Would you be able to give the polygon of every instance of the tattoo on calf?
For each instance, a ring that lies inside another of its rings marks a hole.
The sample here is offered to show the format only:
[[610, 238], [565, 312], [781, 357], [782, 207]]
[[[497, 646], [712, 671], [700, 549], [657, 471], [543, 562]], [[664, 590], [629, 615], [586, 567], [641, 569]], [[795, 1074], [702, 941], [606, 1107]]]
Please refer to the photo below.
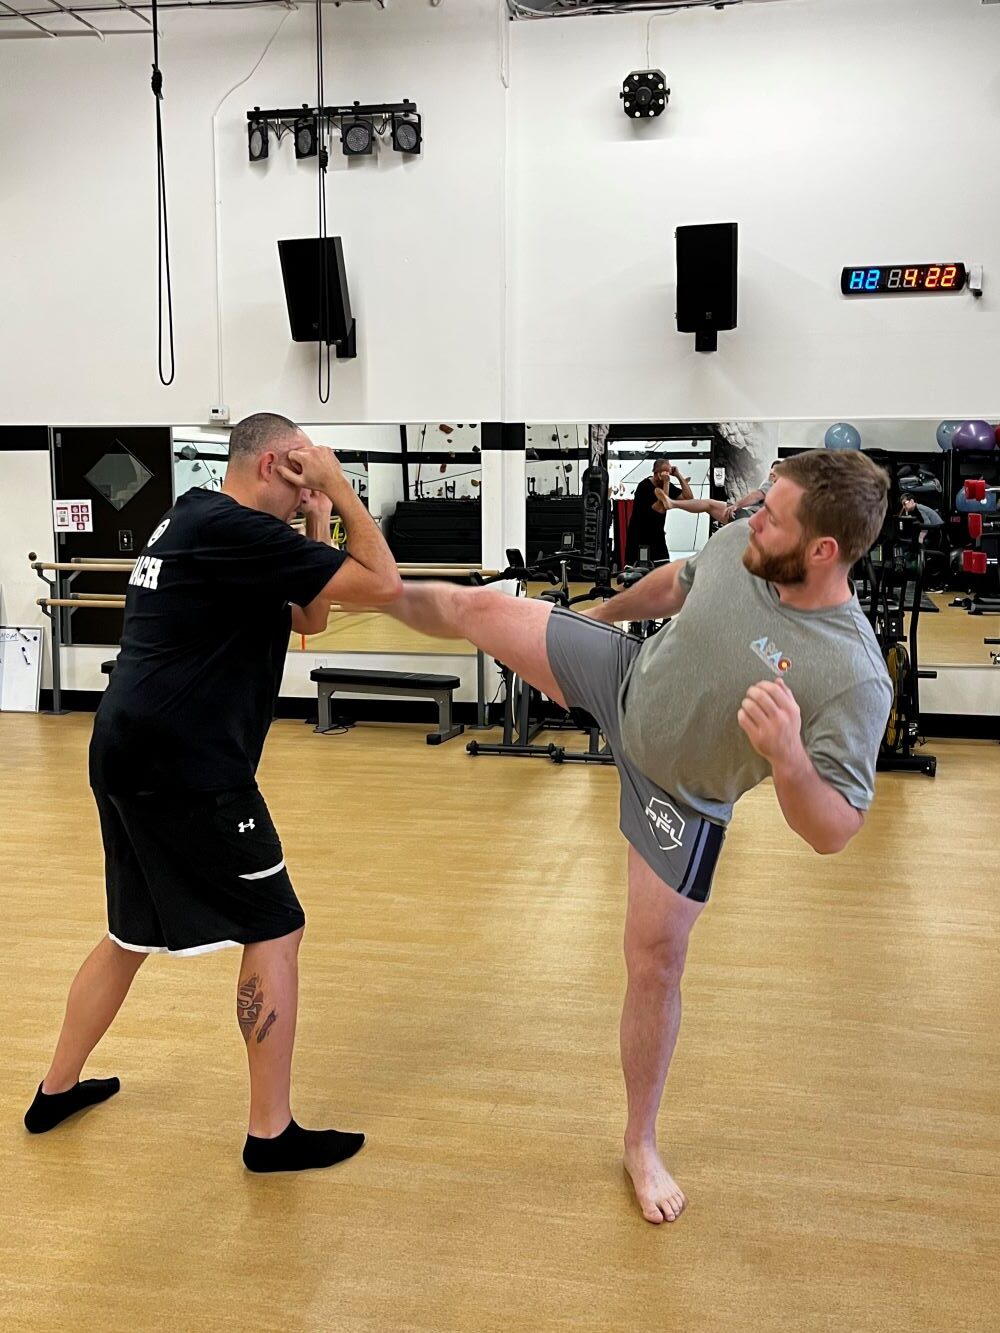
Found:
[[255, 974], [242, 982], [239, 987], [237, 1001], [238, 1020], [245, 1042], [249, 1043], [251, 1035], [260, 1015], [264, 1002], [263, 992], [260, 988], [261, 979]]
[[267, 1035], [270, 1029], [275, 1022], [277, 1017], [276, 1011], [272, 1010], [260, 1029], [257, 1034], [257, 1040], [258, 1044], [262, 1042]]

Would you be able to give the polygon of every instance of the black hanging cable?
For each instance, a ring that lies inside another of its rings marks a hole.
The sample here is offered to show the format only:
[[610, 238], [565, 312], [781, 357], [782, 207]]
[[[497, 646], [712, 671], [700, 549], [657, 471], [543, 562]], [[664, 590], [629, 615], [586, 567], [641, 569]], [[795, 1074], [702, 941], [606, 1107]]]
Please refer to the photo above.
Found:
[[[172, 294], [167, 213], [165, 168], [161, 112], [162, 90], [162, 74], [159, 68], [157, 0], [152, 0], [153, 58], [151, 85], [155, 100], [156, 113], [158, 265], [158, 368], [161, 384], [168, 386], [174, 381], [175, 365]], [[164, 274], [166, 278], [166, 294], [170, 367], [169, 378], [164, 373], [163, 319], [164, 291]]]
[[[322, 0], [316, 0], [317, 84], [317, 110], [316, 127], [319, 146], [317, 157], [318, 165], [318, 205], [320, 312], [320, 340], [318, 344], [318, 394], [320, 402], [325, 404], [329, 401], [331, 388], [330, 353], [330, 315], [328, 281], [326, 188], [326, 173], [328, 161], [327, 140], [327, 124], [323, 116], [324, 96]], [[323, 358], [324, 340], [326, 344], [326, 371], [324, 392]]]

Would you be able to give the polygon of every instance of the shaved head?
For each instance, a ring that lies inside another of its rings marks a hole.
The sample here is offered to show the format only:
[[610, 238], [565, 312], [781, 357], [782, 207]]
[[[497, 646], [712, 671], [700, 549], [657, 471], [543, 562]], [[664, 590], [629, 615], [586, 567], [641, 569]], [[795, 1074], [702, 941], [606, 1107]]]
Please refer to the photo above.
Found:
[[239, 464], [252, 463], [263, 453], [270, 450], [282, 455], [301, 444], [304, 438], [300, 429], [293, 421], [281, 415], [270, 413], [257, 413], [243, 419], [232, 430], [229, 442], [229, 462]]

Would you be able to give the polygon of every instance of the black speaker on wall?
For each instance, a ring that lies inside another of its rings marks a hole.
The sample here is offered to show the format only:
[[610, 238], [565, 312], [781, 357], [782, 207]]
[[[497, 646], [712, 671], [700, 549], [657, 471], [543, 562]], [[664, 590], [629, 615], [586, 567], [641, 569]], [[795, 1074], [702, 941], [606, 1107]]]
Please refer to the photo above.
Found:
[[[356, 322], [352, 316], [341, 237], [327, 237], [324, 242], [314, 238], [278, 240], [278, 247], [292, 338], [296, 342], [323, 342], [336, 345], [338, 358], [356, 357]], [[325, 247], [325, 275], [322, 260], [321, 245]], [[323, 301], [324, 276], [326, 297]]]
[[681, 226], [676, 229], [677, 297], [677, 326], [679, 331], [696, 333], [696, 351], [716, 351], [718, 346], [717, 331], [734, 329], [737, 324], [737, 287], [738, 223], [718, 223], [712, 224]]

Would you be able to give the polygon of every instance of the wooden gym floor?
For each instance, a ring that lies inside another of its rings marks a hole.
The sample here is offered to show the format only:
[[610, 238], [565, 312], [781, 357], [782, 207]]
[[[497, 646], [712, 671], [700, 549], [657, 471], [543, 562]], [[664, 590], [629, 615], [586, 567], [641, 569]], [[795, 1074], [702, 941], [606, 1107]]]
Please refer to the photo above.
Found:
[[89, 1072], [122, 1076], [122, 1094], [43, 1138], [28, 1138], [20, 1119], [44, 1070], [74, 968], [102, 932], [101, 858], [84, 768], [90, 718], [0, 715], [0, 818], [3, 835], [5, 1065], [0, 1100], [0, 1328], [15, 1330], [451, 1331], [670, 1330], [679, 1333], [916, 1333], [920, 1330], [996, 1330], [1000, 1297], [1000, 1063], [997, 1052], [1000, 938], [995, 813], [1000, 805], [1000, 752], [995, 744], [938, 742], [939, 777], [883, 775], [870, 823], [845, 856], [816, 858], [784, 828], [769, 786], [741, 803], [707, 910], [693, 935], [681, 1036], [660, 1123], [666, 1159], [691, 1198], [680, 1222], [657, 1229], [642, 1221], [624, 1181], [619, 1154], [623, 1096], [616, 1052], [624, 866], [613, 771], [466, 755], [460, 741], [429, 749], [420, 727], [367, 726], [322, 739], [298, 722], [275, 724], [261, 774], [310, 923], [304, 938], [295, 1107], [303, 1124], [363, 1128], [371, 1137], [361, 1156], [339, 1168], [298, 1177], [252, 1177], [242, 1170], [246, 1058], [233, 1013], [237, 953], [148, 962]]

